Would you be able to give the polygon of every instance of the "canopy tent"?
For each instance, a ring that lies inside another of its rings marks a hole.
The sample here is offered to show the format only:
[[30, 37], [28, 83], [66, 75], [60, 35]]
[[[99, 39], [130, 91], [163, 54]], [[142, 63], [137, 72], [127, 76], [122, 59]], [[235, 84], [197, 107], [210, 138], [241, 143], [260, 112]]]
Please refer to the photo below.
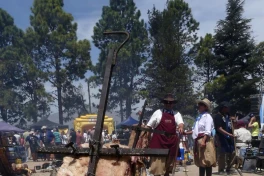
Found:
[[0, 132], [12, 132], [10, 131], [19, 132], [23, 132], [26, 130], [23, 130], [14, 126], [11, 125], [3, 121], [1, 121], [0, 124]]
[[123, 124], [124, 125], [131, 126], [135, 124], [138, 124], [139, 122], [140, 121], [133, 119], [135, 118], [130, 117], [128, 118], [122, 122], [117, 125], [116, 124], [116, 128], [121, 128]]
[[57, 123], [51, 121], [47, 119], [43, 119], [41, 120], [36, 123], [34, 123], [34, 124], [30, 126], [30, 128], [39, 129], [43, 128], [41, 127], [44, 126], [45, 126], [50, 129], [57, 128], [68, 128], [68, 125], [61, 125]]

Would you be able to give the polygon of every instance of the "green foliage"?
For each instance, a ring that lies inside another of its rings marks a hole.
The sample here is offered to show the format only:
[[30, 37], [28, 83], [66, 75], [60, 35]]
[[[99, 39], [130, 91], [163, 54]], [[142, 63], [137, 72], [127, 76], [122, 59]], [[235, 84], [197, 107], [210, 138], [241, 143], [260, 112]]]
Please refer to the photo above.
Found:
[[[80, 78], [84, 78], [84, 75], [91, 65], [90, 54], [90, 44], [88, 40], [78, 41], [76, 36], [77, 24], [73, 22], [73, 18], [71, 14], [67, 13], [63, 10], [63, 0], [35, 0], [31, 9], [32, 13], [30, 17], [30, 22], [38, 42], [38, 57], [40, 60], [40, 68], [44, 73], [46, 78], [56, 90], [56, 94], [54, 98], [58, 101], [59, 119], [59, 123], [63, 125], [63, 95], [69, 95], [62, 91], [66, 90], [64, 86], [72, 86], [71, 82], [74, 80], [79, 80]], [[73, 106], [69, 107], [67, 104], [67, 108], [75, 108]]]
[[251, 62], [253, 62], [250, 64], [254, 64], [257, 65], [257, 66], [254, 73], [255, 73], [256, 76], [263, 78], [264, 74], [264, 42], [260, 42], [255, 48], [253, 52], [252, 58]]
[[18, 91], [20, 91], [18, 86], [21, 85], [21, 74], [22, 66], [20, 60], [21, 51], [19, 47], [22, 43], [23, 31], [19, 29], [14, 25], [14, 21], [12, 17], [4, 10], [0, 9], [0, 98], [1, 96], [0, 105], [0, 113], [2, 119], [11, 123], [17, 122], [20, 118], [18, 117], [22, 115], [22, 106], [23, 98]]
[[69, 82], [64, 85], [63, 86], [63, 92], [62, 96], [63, 104], [63, 111], [65, 115], [64, 120], [64, 121], [68, 121], [72, 120], [72, 116], [77, 114], [79, 116], [87, 114], [88, 112], [85, 106], [84, 102], [85, 102], [82, 91], [83, 91], [82, 86], [80, 85], [77, 87], [76, 87]]
[[32, 28], [28, 28], [25, 33], [24, 37], [24, 41], [25, 49], [24, 48], [25, 56], [21, 60], [23, 64], [24, 71], [22, 72], [23, 76], [23, 82], [21, 86], [23, 90], [23, 94], [26, 99], [24, 105], [25, 119], [30, 120], [37, 123], [38, 118], [47, 118], [50, 113], [50, 109], [49, 105], [53, 98], [46, 91], [43, 83], [46, 81], [46, 76], [41, 70], [41, 64], [39, 54], [35, 54], [39, 52], [38, 37]]
[[225, 87], [226, 81], [227, 81], [224, 75], [220, 75], [220, 76], [216, 78], [210, 82], [206, 83], [206, 85], [205, 86], [208, 92], [208, 93], [219, 92], [223, 91], [223, 90]]
[[[138, 92], [142, 82], [140, 80], [140, 68], [147, 58], [148, 40], [147, 32], [144, 21], [140, 19], [141, 14], [137, 9], [133, 0], [110, 0], [110, 5], [103, 7], [101, 19], [96, 24], [94, 28], [94, 35], [92, 36], [95, 46], [101, 50], [99, 60], [94, 69], [95, 77], [92, 78], [97, 86], [101, 84], [104, 73], [105, 66], [108, 48], [116, 48], [124, 39], [124, 37], [118, 36], [107, 37], [103, 35], [103, 32], [108, 31], [128, 31], [131, 37], [129, 41], [120, 51], [118, 55], [117, 62], [112, 78], [109, 101], [108, 102], [108, 109], [113, 110], [119, 107], [119, 112], [122, 121], [124, 117], [130, 117], [134, 105], [139, 102], [139, 96]], [[97, 96], [100, 96], [100, 91]]]
[[28, 30], [24, 33], [14, 25], [12, 17], [4, 11], [0, 9], [1, 37], [1, 54], [0, 58], [2, 58], [0, 65], [1, 69], [1, 83], [0, 87], [1, 101], [0, 106], [2, 119], [11, 123], [19, 122], [19, 124], [25, 124], [25, 120], [37, 122], [37, 117], [45, 117], [49, 115], [49, 104], [50, 99], [45, 90], [42, 77], [37, 67], [37, 61], [34, 55], [36, 44], [34, 36], [32, 34], [32, 30]]
[[[169, 0], [166, 8], [161, 12], [154, 7], [152, 11], [149, 11], [149, 23], [150, 27], [149, 30], [152, 47], [151, 51], [152, 57], [147, 63], [145, 73], [147, 78], [146, 83], [146, 88], [154, 98], [162, 98], [167, 93], [173, 93], [179, 101], [177, 108], [181, 113], [188, 114], [194, 114], [194, 96], [192, 87], [193, 85], [191, 78], [192, 78], [192, 72], [188, 65], [191, 61], [187, 51], [194, 44], [197, 39], [196, 31], [198, 30], [199, 23], [192, 17], [191, 10], [187, 3], [182, 0]], [[153, 103], [152, 108], [153, 110], [161, 106], [157, 103]]]
[[[204, 38], [202, 36], [200, 39], [199, 43], [195, 44], [193, 48], [191, 49], [190, 53], [194, 58], [194, 62], [196, 66], [196, 70], [195, 71], [197, 76], [197, 80], [199, 80], [199, 89], [203, 89], [205, 84], [210, 82], [214, 79], [215, 73], [214, 66], [215, 62], [214, 45], [214, 40], [212, 34], [206, 34]], [[210, 99], [212, 98], [207, 89], [204, 89], [204, 97], [208, 97]]]
[[246, 113], [249, 111], [250, 106], [247, 105], [250, 103], [248, 99], [250, 95], [256, 93], [256, 87], [255, 83], [260, 79], [254, 77], [254, 70], [256, 66], [252, 60], [252, 52], [254, 49], [254, 41], [251, 36], [250, 25], [250, 19], [246, 19], [242, 17], [243, 11], [243, 7], [244, 1], [240, 0], [229, 0], [227, 4], [226, 10], [227, 14], [225, 20], [221, 20], [217, 23], [217, 27], [215, 31], [215, 42], [214, 51], [216, 55], [216, 60], [215, 69], [218, 76], [223, 74], [226, 80], [224, 87], [219, 91], [213, 91], [213, 97], [216, 101], [218, 103], [222, 101], [231, 101], [235, 106], [236, 104], [236, 109]]

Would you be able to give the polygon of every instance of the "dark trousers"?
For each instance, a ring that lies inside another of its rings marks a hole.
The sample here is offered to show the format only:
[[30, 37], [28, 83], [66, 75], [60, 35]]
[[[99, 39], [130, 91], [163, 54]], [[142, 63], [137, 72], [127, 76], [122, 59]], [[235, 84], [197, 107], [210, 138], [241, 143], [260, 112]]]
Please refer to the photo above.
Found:
[[212, 167], [199, 167], [199, 176], [205, 176], [205, 172], [206, 174], [206, 176], [212, 176]]

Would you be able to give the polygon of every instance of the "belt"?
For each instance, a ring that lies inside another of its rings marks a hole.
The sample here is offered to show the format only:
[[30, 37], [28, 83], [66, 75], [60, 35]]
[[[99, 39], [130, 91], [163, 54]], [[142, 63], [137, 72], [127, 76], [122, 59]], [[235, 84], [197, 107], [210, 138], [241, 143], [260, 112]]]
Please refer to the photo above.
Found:
[[203, 133], [199, 133], [196, 139], [194, 140], [197, 140], [204, 137], [206, 135]]
[[173, 134], [175, 135], [171, 134], [167, 134], [169, 133], [165, 134], [167, 133], [161, 135], [164, 135], [162, 136], [171, 137], [176, 137], [178, 135]]

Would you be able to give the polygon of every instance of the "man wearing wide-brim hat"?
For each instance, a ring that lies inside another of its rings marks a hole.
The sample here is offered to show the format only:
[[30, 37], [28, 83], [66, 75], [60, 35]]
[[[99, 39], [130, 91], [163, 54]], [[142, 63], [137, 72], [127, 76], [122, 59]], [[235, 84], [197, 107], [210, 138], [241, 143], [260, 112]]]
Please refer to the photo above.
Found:
[[149, 148], [170, 149], [169, 156], [166, 158], [157, 157], [153, 157], [151, 158], [151, 162], [150, 173], [154, 175], [161, 175], [168, 176], [169, 174], [169, 169], [171, 165], [174, 162], [178, 152], [177, 151], [179, 143], [179, 139], [176, 133], [176, 129], [178, 125], [179, 132], [182, 133], [184, 125], [182, 117], [180, 113], [178, 112], [173, 111], [173, 107], [177, 101], [173, 98], [172, 94], [167, 94], [162, 101], [163, 105], [165, 106], [161, 109], [156, 110], [152, 116], [147, 124], [148, 127], [154, 129], [162, 131], [164, 131], [170, 135], [164, 135], [153, 133], [152, 137], [149, 144]]

